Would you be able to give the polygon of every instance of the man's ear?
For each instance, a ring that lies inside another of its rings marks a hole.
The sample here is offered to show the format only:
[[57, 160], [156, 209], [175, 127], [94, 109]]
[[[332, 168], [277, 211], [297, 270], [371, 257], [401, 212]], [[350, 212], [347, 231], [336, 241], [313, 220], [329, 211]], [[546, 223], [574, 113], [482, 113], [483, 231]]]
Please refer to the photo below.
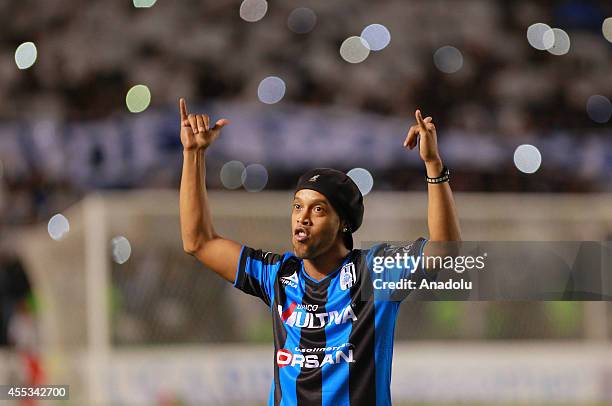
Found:
[[345, 233], [347, 232], [351, 232], [350, 227], [346, 221], [342, 221], [341, 226], [341, 232]]

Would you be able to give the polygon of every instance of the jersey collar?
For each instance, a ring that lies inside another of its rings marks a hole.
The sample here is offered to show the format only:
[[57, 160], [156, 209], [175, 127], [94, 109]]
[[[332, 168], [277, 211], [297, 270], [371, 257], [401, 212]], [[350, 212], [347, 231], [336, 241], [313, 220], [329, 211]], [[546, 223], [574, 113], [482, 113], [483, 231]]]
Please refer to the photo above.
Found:
[[354, 249], [347, 254], [342, 263], [339, 267], [332, 272], [325, 276], [325, 277], [318, 281], [310, 276], [304, 269], [304, 263], [303, 259], [300, 259], [301, 273], [304, 277], [306, 281], [312, 283], [316, 285], [320, 285], [330, 280], [342, 269], [344, 265], [349, 262], [349, 260], [352, 256]]

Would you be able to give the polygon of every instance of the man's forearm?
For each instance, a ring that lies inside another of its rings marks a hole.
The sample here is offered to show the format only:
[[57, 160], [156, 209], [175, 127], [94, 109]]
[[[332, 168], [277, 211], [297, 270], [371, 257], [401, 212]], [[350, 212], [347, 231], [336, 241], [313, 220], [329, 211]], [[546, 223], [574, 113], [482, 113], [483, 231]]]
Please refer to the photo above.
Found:
[[241, 244], [231, 240], [222, 238], [215, 233], [212, 222], [205, 181], [206, 170], [205, 165], [205, 151], [208, 147], [220, 134], [220, 129], [230, 122], [226, 119], [220, 119], [211, 127], [209, 116], [203, 114], [188, 114], [185, 100], [181, 98], [179, 102], [179, 106], [181, 121], [181, 142], [183, 146], [183, 164], [179, 197], [181, 232], [184, 250], [195, 257], [208, 268], [230, 282], [235, 282], [236, 270], [242, 248]]
[[[434, 184], [428, 184], [428, 224], [430, 241], [457, 241], [461, 240], [461, 235], [458, 218], [453, 197], [451, 188], [448, 182]], [[435, 177], [439, 176], [443, 168], [443, 162], [437, 161], [425, 163], [428, 177]]]
[[183, 164], [180, 188], [180, 214], [181, 232], [184, 250], [188, 252], [194, 252], [204, 243], [214, 238], [215, 234], [212, 224], [212, 218], [210, 212], [205, 182], [205, 152], [202, 150], [183, 150]]

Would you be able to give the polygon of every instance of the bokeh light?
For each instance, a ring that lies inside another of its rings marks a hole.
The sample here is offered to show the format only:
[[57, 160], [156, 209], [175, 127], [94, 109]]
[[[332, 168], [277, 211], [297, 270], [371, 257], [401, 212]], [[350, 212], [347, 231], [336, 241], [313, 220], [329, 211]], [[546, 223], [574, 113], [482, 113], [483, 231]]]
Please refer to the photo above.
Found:
[[601, 95], [593, 95], [588, 98], [586, 108], [588, 116], [595, 122], [602, 124], [607, 123], [612, 116], [612, 104], [610, 100], [606, 97]]
[[527, 32], [527, 38], [530, 45], [534, 48], [540, 50], [547, 50], [553, 47], [554, 43], [554, 36], [545, 36], [546, 33], [552, 31], [551, 27], [546, 24], [542, 23], [535, 23], [528, 27]]
[[150, 91], [147, 86], [143, 85], [135, 85], [127, 92], [126, 99], [126, 104], [129, 111], [133, 113], [139, 113], [147, 109], [150, 103], [151, 99], [151, 95]]
[[340, 54], [342, 58], [346, 61], [350, 63], [359, 63], [364, 61], [368, 57], [370, 50], [366, 41], [358, 36], [351, 36], [344, 41], [341, 45], [340, 50]]
[[56, 214], [52, 216], [48, 223], [48, 233], [50, 237], [54, 240], [58, 241], [64, 238], [70, 229], [69, 221], [64, 215], [60, 214]]
[[568, 34], [561, 29], [555, 28], [551, 30], [544, 33], [543, 40], [545, 44], [549, 43], [552, 38], [553, 46], [546, 50], [553, 55], [561, 56], [568, 53], [570, 49], [570, 39]]
[[285, 82], [281, 78], [274, 76], [269, 76], [261, 81], [258, 87], [258, 97], [261, 102], [268, 104], [274, 104], [280, 101], [284, 96], [286, 88]]
[[267, 13], [268, 5], [267, 1], [263, 0], [244, 0], [241, 4], [239, 13], [242, 19], [248, 22], [255, 22], [261, 20], [265, 15]]
[[130, 258], [132, 250], [129, 240], [123, 236], [118, 236], [111, 239], [112, 257], [114, 262], [121, 264], [125, 263]]
[[225, 163], [221, 169], [220, 173], [220, 177], [221, 181], [225, 188], [230, 189], [235, 189], [239, 188], [242, 184], [242, 175], [245, 168], [244, 164], [239, 161], [233, 160]]
[[266, 169], [263, 165], [257, 164], [251, 164], [246, 167], [243, 172], [241, 177], [243, 186], [247, 191], [252, 192], [258, 192], [264, 189], [267, 183], [268, 179], [268, 173]]
[[21, 44], [16, 48], [15, 55], [15, 60], [16, 64], [19, 69], [27, 69], [31, 67], [35, 62], [37, 58], [37, 48], [33, 42], [26, 42]]
[[536, 172], [540, 167], [542, 158], [539, 150], [535, 146], [528, 144], [522, 144], [515, 149], [514, 156], [514, 164], [518, 170], [524, 173], [530, 174]]
[[355, 168], [350, 170], [347, 174], [355, 183], [357, 185], [363, 196], [367, 195], [372, 189], [374, 182], [373, 178], [370, 172], [363, 168]]
[[296, 33], [300, 34], [304, 34], [309, 32], [313, 29], [316, 24], [317, 19], [315, 14], [313, 10], [304, 7], [300, 7], [293, 10], [288, 17], [287, 24], [290, 30]]
[[155, 4], [157, 0], [133, 0], [133, 3], [134, 7], [139, 8], [147, 8], [151, 7]]
[[443, 46], [436, 51], [433, 58], [435, 66], [441, 71], [445, 73], [454, 73], [458, 71], [462, 68], [463, 64], [463, 57], [460, 51], [456, 48], [452, 46]]
[[364, 28], [361, 34], [361, 38], [366, 41], [368, 48], [373, 51], [379, 51], [385, 48], [389, 45], [391, 39], [391, 35], [388, 29], [384, 25], [378, 24], [371, 24]]
[[606, 18], [602, 24], [602, 31], [604, 38], [610, 42], [612, 42], [612, 17], [608, 17], [610, 18]]

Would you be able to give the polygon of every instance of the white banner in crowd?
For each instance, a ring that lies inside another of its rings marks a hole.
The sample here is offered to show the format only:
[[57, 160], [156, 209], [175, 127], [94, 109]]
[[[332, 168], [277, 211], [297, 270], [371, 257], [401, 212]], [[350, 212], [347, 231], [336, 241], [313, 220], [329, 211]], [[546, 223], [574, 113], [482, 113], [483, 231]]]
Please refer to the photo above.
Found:
[[[417, 153], [405, 153], [401, 145], [414, 119], [411, 113], [403, 117], [389, 117], [357, 111], [287, 105], [274, 107], [239, 103], [222, 103], [192, 107], [193, 111], [208, 112], [214, 120], [223, 117], [232, 120], [209, 151], [210, 163], [218, 167], [230, 160], [262, 164], [269, 170], [300, 170], [316, 166], [330, 166], [342, 168], [363, 167], [372, 170], [421, 165]], [[181, 157], [177, 112], [169, 109], [148, 111], [138, 115], [119, 115], [92, 122], [61, 123], [46, 121], [0, 124], [0, 159], [6, 173], [15, 175], [27, 173], [34, 166], [50, 177], [69, 178], [84, 186], [111, 187], [138, 185], [144, 176], [170, 169], [178, 171]], [[525, 134], [510, 137], [493, 134], [477, 134], [438, 125], [441, 150], [447, 164], [456, 168], [494, 172], [513, 166], [513, 153], [520, 144], [532, 144], [539, 149], [547, 168], [559, 171], [571, 170], [573, 175], [605, 179], [604, 173], [612, 173], [612, 138], [609, 131], [571, 133]]]

